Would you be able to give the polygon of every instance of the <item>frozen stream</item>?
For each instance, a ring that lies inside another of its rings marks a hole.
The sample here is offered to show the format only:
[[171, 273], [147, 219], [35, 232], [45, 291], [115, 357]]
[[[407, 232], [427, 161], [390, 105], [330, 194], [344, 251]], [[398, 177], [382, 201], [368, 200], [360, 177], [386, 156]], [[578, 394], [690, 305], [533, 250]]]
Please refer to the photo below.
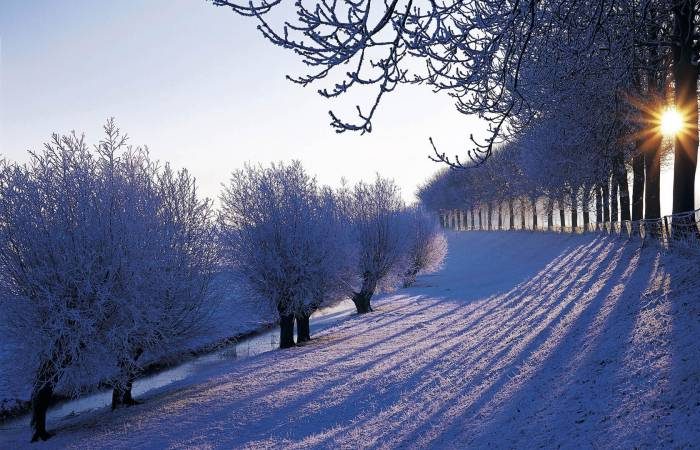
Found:
[[[156, 391], [162, 393], [172, 389], [201, 373], [222, 364], [230, 364], [235, 360], [239, 360], [277, 349], [279, 345], [279, 327], [275, 326], [214, 351], [191, 358], [179, 364], [145, 376], [136, 380], [133, 386], [133, 395], [137, 400]], [[60, 402], [49, 409], [47, 416], [48, 428], [54, 428], [56, 423], [66, 418], [71, 418], [111, 406], [111, 390], [102, 390], [76, 399]], [[349, 299], [332, 306], [316, 311], [311, 318], [312, 340], [314, 334], [351, 315], [355, 310], [353, 303]], [[0, 425], [0, 431], [29, 426], [29, 413]]]

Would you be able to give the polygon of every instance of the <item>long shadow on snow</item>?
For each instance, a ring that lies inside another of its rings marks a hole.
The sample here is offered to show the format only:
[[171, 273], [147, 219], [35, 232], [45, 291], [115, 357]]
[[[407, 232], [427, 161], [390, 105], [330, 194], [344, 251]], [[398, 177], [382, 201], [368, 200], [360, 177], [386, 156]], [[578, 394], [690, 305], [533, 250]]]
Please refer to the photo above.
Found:
[[[331, 397], [339, 391], [347, 393], [346, 397], [351, 399], [350, 394], [361, 390], [366, 391], [366, 383], [358, 383], [357, 375], [365, 373], [381, 366], [382, 371], [379, 375], [386, 376], [386, 371], [391, 370], [405, 362], [403, 358], [404, 349], [400, 347], [393, 351], [382, 355], [381, 361], [371, 361], [355, 368], [354, 372], [347, 374], [346, 382], [339, 384], [333, 379], [331, 390], [327, 389], [325, 385], [290, 403], [284, 403], [284, 409], [300, 412], [296, 408], [326, 397]], [[373, 348], [395, 340], [400, 340], [410, 346], [414, 352], [418, 351], [422, 354], [441, 344], [424, 340], [425, 331], [419, 329], [410, 331], [408, 336], [405, 330], [401, 330], [380, 341], [374, 341], [369, 345], [356, 349], [351, 354], [329, 361], [324, 361], [324, 364], [334, 364], [353, 359], [356, 353], [369, 351]], [[465, 317], [456, 313], [457, 308], [453, 308], [438, 316], [429, 318], [431, 322], [435, 322], [444, 317], [450, 317], [449, 325], [459, 322], [464, 323]], [[568, 255], [570, 261], [563, 261], [573, 264], [586, 255], [586, 251], [581, 251], [574, 256]], [[404, 323], [409, 328], [413, 328], [418, 323], [425, 322], [416, 314], [412, 314], [413, 321], [408, 324]], [[561, 277], [568, 277], [571, 281], [575, 278], [571, 272], [562, 267]], [[293, 383], [306, 377], [305, 373], [296, 377], [287, 381]], [[258, 391], [256, 396], [263, 394], [275, 394], [274, 389], [269, 389], [265, 392]], [[387, 367], [387, 359], [398, 356], [397, 361]], [[601, 245], [591, 243], [585, 247], [594, 246], [588, 251], [593, 251]], [[509, 301], [515, 303], [519, 299], [515, 296], [511, 296]], [[355, 389], [348, 393], [346, 388], [350, 385]], [[478, 321], [485, 314], [481, 314], [472, 321]], [[461, 339], [457, 339], [456, 347], [461, 345]], [[553, 271], [547, 271], [546, 274], [551, 277]], [[498, 308], [499, 304], [495, 304], [491, 309]], [[309, 375], [313, 375], [314, 369], [311, 369]], [[444, 352], [452, 352], [452, 347]], [[534, 284], [534, 280], [525, 284]], [[425, 345], [416, 345], [422, 341]], [[474, 347], [480, 345], [476, 343]], [[343, 409], [341, 404], [339, 409]]]
[[[442, 351], [437, 357], [439, 360], [444, 354], [448, 354], [460, 349], [462, 346], [462, 338], [461, 333], [454, 333], [445, 337], [450, 341], [440, 341], [434, 338], [432, 341], [428, 341], [429, 346], [421, 345], [424, 340], [425, 332], [417, 333], [415, 340], [409, 339], [405, 332], [397, 333], [402, 336], [405, 341], [407, 346], [412, 349], [412, 354], [417, 353], [421, 355], [427, 354], [434, 348], [440, 346]], [[404, 357], [402, 349], [398, 349], [389, 355], [382, 355], [382, 373], [378, 374], [385, 378], [391, 379], [392, 383], [396, 383], [400, 378], [400, 373], [387, 373], [387, 369], [393, 370], [405, 362], [401, 357]], [[412, 383], [406, 387], [407, 389], [419, 383], [422, 379], [422, 372], [435, 368], [430, 365], [430, 361], [426, 361], [419, 372], [415, 373]], [[362, 374], [370, 368], [379, 364], [375, 362], [374, 364], [361, 366], [351, 374], [351, 378], [355, 379], [355, 376]], [[396, 355], [400, 356], [399, 360], [395, 362], [388, 368], [386, 364], [386, 357]], [[465, 349], [461, 348], [463, 353], [467, 353], [476, 348], [482, 346], [482, 342], [477, 341], [470, 347]], [[360, 384], [356, 381], [351, 382], [357, 390], [361, 390], [367, 393], [366, 383]], [[508, 335], [508, 329], [502, 331], [495, 336], [493, 335], [487, 336], [492, 340], [497, 340], [503, 335]], [[350, 406], [350, 402], [356, 402], [351, 396], [347, 395], [348, 400], [338, 407], [342, 410], [344, 405]], [[458, 314], [456, 321], [452, 319], [452, 323], [459, 322], [463, 323], [467, 317]], [[562, 272], [561, 276], [568, 276], [572, 281], [574, 278], [570, 272], [564, 272], [565, 267], [561, 267]], [[518, 302], [519, 296], [510, 296], [510, 303]], [[586, 252], [582, 252], [573, 260], [575, 261], [582, 257]], [[413, 368], [417, 368], [417, 364], [415, 360], [410, 362]], [[550, 278], [553, 271], [547, 271], [546, 273]], [[527, 290], [522, 289], [523, 295], [528, 294]], [[340, 387], [339, 391], [345, 391], [345, 387]], [[323, 396], [332, 396], [332, 393], [327, 393]], [[411, 332], [410, 336], [412, 338], [415, 333]], [[494, 305], [491, 310], [500, 305]], [[525, 284], [534, 284], [532, 281]], [[448, 344], [445, 350], [445, 344]], [[435, 322], [434, 318], [431, 322]], [[475, 322], [478, 320], [471, 320]]]
[[[503, 306], [495, 302], [487, 309], [482, 311], [470, 304], [449, 308], [437, 317], [427, 317], [429, 321], [438, 322], [443, 319], [447, 319], [452, 315], [457, 317], [444, 323], [446, 330], [452, 324], [459, 320], [464, 320], [471, 317], [471, 322], [478, 322], [486, 315]], [[353, 359], [358, 353], [368, 352], [382, 344], [399, 339], [406, 340], [406, 335], [400, 331], [381, 340], [356, 349], [352, 352], [339, 358], [324, 361], [324, 364], [332, 364]], [[425, 320], [419, 320], [425, 311], [431, 311], [438, 302], [432, 301], [420, 310], [420, 314], [416, 313], [414, 319], [407, 324], [408, 327], [416, 327], [412, 332], [411, 336], [413, 340], [409, 342], [421, 341], [425, 342], [424, 335], [424, 330], [416, 326], [424, 324]], [[556, 261], [563, 264], [558, 276], [564, 278], [568, 275], [565, 271], [567, 259], [577, 260], [583, 257], [584, 252], [582, 251], [572, 258], [573, 248], [568, 251], [562, 252], [546, 266], [552, 268]], [[260, 355], [256, 358], [252, 358], [238, 368], [235, 372], [264, 369], [270, 363], [267, 356]], [[292, 412], [294, 407], [301, 406], [319, 397], [328, 386], [324, 385], [310, 392], [292, 405], [286, 404], [285, 409]], [[375, 315], [376, 320], [371, 328], [358, 331], [363, 332], [368, 332], [373, 329], [386, 326], [397, 322], [398, 316], [390, 320], [386, 320], [379, 315]], [[290, 379], [284, 380], [287, 386], [301, 380], [313, 374], [317, 367], [313, 367], [298, 374]], [[355, 317], [341, 326], [345, 328], [367, 326], [366, 318]], [[257, 391], [255, 397], [266, 394], [271, 395], [285, 387], [273, 386], [268, 389]], [[292, 350], [301, 353], [296, 357], [303, 357], [314, 350], [314, 344], [304, 348]], [[371, 362], [358, 367], [354, 374], [361, 373], [375, 366]], [[457, 343], [451, 340], [449, 348], [441, 354], [450, 353], [462, 343], [456, 338]], [[197, 389], [189, 388], [180, 394], [195, 395], [199, 391], [207, 389]], [[534, 278], [538, 279], [552, 276], [553, 271], [540, 271], [541, 275]], [[433, 349], [439, 346], [439, 343], [429, 343], [419, 348]], [[472, 310], [465, 316], [457, 313], [458, 310], [468, 309], [470, 305]], [[511, 304], [517, 302], [522, 296], [508, 296]], [[344, 341], [324, 347], [323, 351], [328, 351], [330, 347], [344, 345]], [[236, 399], [236, 403], [243, 402], [252, 398], [244, 396]], [[385, 355], [392, 357], [401, 356], [399, 352], [393, 351]], [[416, 385], [421, 376], [416, 376], [412, 386]], [[524, 285], [535, 285], [537, 280], [532, 280]], [[358, 383], [357, 390], [365, 388], [364, 384]], [[481, 343], [476, 341], [470, 348], [475, 348]], [[403, 359], [399, 358], [394, 367], [401, 363]], [[584, 247], [591, 247], [595, 245], [591, 242]], [[400, 309], [406, 308], [410, 305], [406, 304], [400, 307]], [[330, 381], [333, 386], [337, 378]], [[169, 395], [164, 393], [163, 397]], [[480, 301], [478, 306], [482, 306]], [[424, 365], [423, 370], [427, 370]], [[255, 359], [259, 360], [254, 363]]]
[[[520, 309], [512, 314], [513, 321], [507, 329], [494, 335], [481, 336], [474, 344], [463, 353], [468, 358], [455, 361], [444, 361], [443, 356], [451, 353], [451, 347], [442, 353], [438, 360], [442, 362], [437, 367], [431, 366], [429, 370], [436, 373], [442, 378], [464, 378], [464, 372], [469, 370], [473, 363], [478, 361], [486, 354], [490, 352], [491, 348], [485, 345], [485, 341], [498, 342], [511, 332], [514, 325], [522, 322], [522, 318], [532, 312], [532, 307], [525, 310]], [[490, 356], [487, 361], [481, 363], [481, 368], [477, 373], [473, 374], [479, 381], [483, 382], [495, 372], [500, 373], [497, 377], [497, 381], [505, 375], [507, 371], [494, 369], [494, 364], [499, 361], [502, 355], [511, 351], [511, 346], [507, 345]], [[459, 393], [442, 401], [442, 407], [412, 428], [416, 429], [415, 434], [419, 433], [419, 426], [424, 422], [437, 421], [450, 405], [449, 404]], [[550, 326], [545, 326], [530, 339], [531, 343], [520, 353], [524, 353], [538, 342], [545, 338]], [[559, 314], [549, 317], [549, 324], [553, 323], [566, 313], [576, 298], [568, 300], [567, 307], [561, 310]], [[532, 322], [537, 321], [557, 299], [555, 298], [545, 305], [532, 305], [536, 307], [542, 307], [544, 311], [531, 318]], [[410, 387], [416, 387], [421, 383], [423, 372], [418, 372], [413, 377]], [[405, 397], [414, 398], [421, 393], [422, 389], [416, 389], [408, 392]], [[470, 354], [470, 350], [478, 347], [485, 348], [477, 355]], [[416, 436], [412, 434], [404, 439], [403, 442], [415, 442]], [[576, 280], [576, 276], [569, 273], [569, 284]], [[474, 378], [469, 378], [469, 385], [474, 385]], [[592, 272], [588, 279], [594, 278], [597, 272]], [[510, 366], [516, 366], [518, 361], [510, 362]], [[498, 386], [495, 380], [490, 389]], [[522, 296], [529, 295], [527, 291], [523, 290]], [[393, 415], [401, 414], [401, 411], [396, 411]], [[578, 291], [584, 291], [585, 286]], [[566, 266], [562, 270], [567, 270]]]
[[[532, 361], [525, 367], [529, 369], [507, 381], [516, 392], [506, 396], [500, 402], [496, 401], [498, 394], [508, 390], [504, 384], [497, 393], [494, 389], [490, 396], [481, 398], [473, 407], [479, 407], [472, 415], [480, 417], [479, 426], [470, 430], [469, 442], [478, 445], [488, 444], [488, 438], [495, 439], [510, 422], [515, 411], [521, 416], [520, 423], [527, 422], [531, 425], [522, 431], [521, 438], [531, 445], [557, 446], [562, 442], [535, 442], [534, 438], [542, 433], [545, 425], [552, 429], [569, 430], [568, 439], [575, 439], [578, 426], [587, 420], [590, 412], [577, 409], [575, 399], [568, 400], [564, 398], [573, 385], [581, 382], [585, 368], [601, 362], [597, 367], [604, 367], [614, 361], [625, 348], [620, 346], [617, 354], [599, 353], [595, 346], [605, 339], [601, 334], [589, 337], [589, 333], [602, 332], [607, 333], [612, 331], [605, 326], [620, 313], [624, 305], [623, 297], [637, 298], [641, 292], [626, 293], [630, 286], [638, 286], [637, 281], [648, 279], [651, 272], [646, 264], [640, 272], [637, 260], [630, 268], [617, 263], [627, 252], [622, 248], [616, 251], [622, 254], [603, 272], [609, 274], [597, 282], [593, 297], [588, 299], [575, 299], [578, 316], [561, 326], [561, 333], [554, 334], [548, 342], [543, 342], [538, 351], [530, 352]], [[561, 407], [553, 411], [546, 410], [542, 401], [533, 401], [530, 387], [545, 394], [542, 397]], [[565, 376], [547, 380], [547, 374], [571, 365]], [[543, 412], [550, 415], [545, 423], [535, 420]], [[625, 329], [630, 330], [634, 325], [634, 320], [625, 322]], [[490, 402], [494, 402], [489, 411], [483, 411]], [[565, 407], [576, 409], [573, 416]], [[587, 436], [586, 443], [597, 434]], [[444, 434], [449, 435], [452, 430], [446, 430]], [[570, 361], [575, 354], [577, 361]], [[515, 441], [506, 445], [518, 445]], [[530, 417], [526, 422], [523, 417]], [[557, 434], [549, 433], [550, 437]]]
[[667, 254], [661, 255], [660, 262], [663, 274], [656, 292], [651, 292], [644, 307], [648, 320], [654, 322], [655, 328], [671, 330], [668, 334], [660, 334], [654, 337], [658, 346], [663, 348], [666, 354], [658, 353], [659, 359], [658, 364], [662, 364], [664, 368], [652, 367], [648, 369], [659, 371], [657, 384], [663, 386], [651, 400], [656, 407], [654, 421], [665, 441], [663, 445], [670, 447], [692, 446], [700, 442], [700, 422], [698, 416], [700, 409], [700, 347], [697, 342], [700, 330], [700, 252], [696, 249], [674, 248]]

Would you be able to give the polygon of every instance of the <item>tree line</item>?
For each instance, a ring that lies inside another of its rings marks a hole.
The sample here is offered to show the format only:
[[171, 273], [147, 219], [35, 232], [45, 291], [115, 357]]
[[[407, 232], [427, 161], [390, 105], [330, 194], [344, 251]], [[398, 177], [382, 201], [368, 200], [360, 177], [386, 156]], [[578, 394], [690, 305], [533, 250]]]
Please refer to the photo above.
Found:
[[262, 308], [271, 305], [278, 311], [281, 349], [310, 340], [309, 316], [318, 308], [351, 297], [359, 314], [372, 311], [371, 300], [375, 292], [411, 284], [417, 275], [440, 268], [447, 249], [435, 217], [416, 206], [406, 207], [394, 182], [378, 176], [372, 184], [363, 182], [335, 189], [319, 185], [298, 162], [247, 166], [233, 172], [220, 197], [220, 207], [200, 196], [192, 174], [151, 159], [147, 148], [131, 146], [111, 119], [104, 126], [105, 137], [92, 148], [79, 134], [54, 135], [42, 150], [30, 152], [28, 163], [0, 160], [0, 334], [12, 352], [15, 371], [31, 389], [32, 441], [49, 439], [45, 414], [56, 392], [74, 397], [103, 385], [112, 388], [112, 408], [137, 403], [131, 392], [134, 380], [147, 363], [165, 354], [175, 354], [194, 334], [203, 332], [214, 308], [222, 302], [235, 309], [237, 298], [227, 297], [227, 287], [215, 288], [212, 280], [221, 273], [232, 274], [232, 291], [253, 297]]
[[[630, 173], [624, 160], [616, 159], [604, 164], [602, 159], [592, 159], [588, 153], [566, 153], [552, 141], [546, 147], [526, 149], [527, 141], [516, 141], [502, 146], [486, 161], [478, 167], [465, 171], [446, 169], [440, 171], [419, 188], [418, 196], [425, 207], [440, 214], [442, 226], [447, 228], [492, 230], [535, 229], [579, 232], [605, 230], [665, 240], [671, 238], [693, 241], [697, 238], [697, 211], [661, 217], [658, 179], [639, 179]], [[543, 154], [543, 159], [532, 160], [528, 156], [532, 151]], [[532, 140], [532, 145], [539, 145], [542, 140]]]
[[[330, 112], [331, 124], [338, 132], [370, 132], [382, 100], [404, 84], [421, 84], [450, 95], [460, 113], [481, 117], [490, 125], [485, 139], [468, 134], [467, 149], [454, 151], [439, 147], [438, 140], [430, 138], [432, 159], [459, 170], [480, 166], [493, 159], [489, 170], [494, 178], [507, 177], [520, 187], [506, 187], [511, 196], [545, 197], [574, 211], [587, 208], [589, 197], [610, 207], [613, 222], [616, 207], [621, 220], [651, 220], [660, 218], [659, 198], [661, 162], [666, 151], [673, 153], [673, 237], [698, 236], [692, 211], [696, 208], [694, 189], [698, 149], [698, 63], [700, 56], [700, 3], [696, 0], [493, 0], [436, 2], [421, 0], [340, 2], [324, 0], [301, 0], [290, 8], [278, 0], [246, 2], [211, 0], [212, 4], [255, 19], [264, 37], [274, 44], [297, 53], [309, 71], [289, 79], [302, 85], [319, 84], [319, 94], [327, 98], [341, 97], [351, 92], [370, 93], [351, 117]], [[512, 181], [484, 183], [488, 175], [455, 176], [468, 184], [471, 198], [478, 192], [484, 204], [504, 195], [503, 187]], [[682, 123], [678, 131], [664, 139], [661, 127], [665, 110], [676, 110]], [[574, 225], [579, 214], [573, 214], [570, 220]]]

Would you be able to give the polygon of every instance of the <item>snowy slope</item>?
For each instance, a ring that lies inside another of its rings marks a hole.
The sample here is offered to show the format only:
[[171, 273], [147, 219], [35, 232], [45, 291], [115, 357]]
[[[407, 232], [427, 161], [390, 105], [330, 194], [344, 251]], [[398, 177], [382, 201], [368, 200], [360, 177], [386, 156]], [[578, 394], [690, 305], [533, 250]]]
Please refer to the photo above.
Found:
[[[601, 237], [547, 234], [470, 232], [450, 235], [450, 253], [445, 269], [436, 275], [420, 278], [416, 286], [378, 300], [376, 312], [364, 317], [354, 317], [318, 334], [311, 345], [226, 363], [199, 374], [177, 390], [152, 395], [143, 406], [48, 424], [60, 434], [40, 447], [99, 448], [199, 447], [206, 448], [355, 448], [610, 447], [683, 447], [700, 441], [700, 259], [697, 255], [661, 254], [656, 250]], [[0, 438], [0, 447], [9, 448], [26, 445], [29, 430], [5, 430]]]

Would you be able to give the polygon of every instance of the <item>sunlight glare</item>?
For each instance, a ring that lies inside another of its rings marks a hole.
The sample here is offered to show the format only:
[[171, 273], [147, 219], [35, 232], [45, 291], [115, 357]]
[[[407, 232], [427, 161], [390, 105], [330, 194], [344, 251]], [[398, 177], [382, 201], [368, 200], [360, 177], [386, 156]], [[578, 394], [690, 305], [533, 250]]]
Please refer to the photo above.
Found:
[[667, 108], [663, 113], [661, 117], [661, 123], [660, 125], [662, 133], [667, 136], [674, 136], [682, 129], [683, 125], [683, 119], [680, 113], [674, 108]]

